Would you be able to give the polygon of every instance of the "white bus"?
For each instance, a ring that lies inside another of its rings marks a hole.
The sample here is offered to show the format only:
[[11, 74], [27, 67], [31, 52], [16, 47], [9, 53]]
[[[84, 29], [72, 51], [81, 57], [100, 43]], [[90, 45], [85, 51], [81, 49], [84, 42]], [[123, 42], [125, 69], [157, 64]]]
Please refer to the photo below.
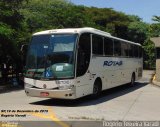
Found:
[[111, 36], [111, 34], [92, 28], [75, 28], [73, 29], [60, 29], [50, 30], [39, 32], [34, 34], [30, 43], [28, 52], [26, 65], [25, 84], [25, 91], [28, 96], [39, 97], [53, 98], [74, 99], [82, 97], [88, 95], [98, 96], [101, 91], [128, 83], [130, 83], [130, 85], [134, 85], [135, 80], [137, 80], [142, 77], [143, 62], [141, 44], [131, 42], [126, 40]]

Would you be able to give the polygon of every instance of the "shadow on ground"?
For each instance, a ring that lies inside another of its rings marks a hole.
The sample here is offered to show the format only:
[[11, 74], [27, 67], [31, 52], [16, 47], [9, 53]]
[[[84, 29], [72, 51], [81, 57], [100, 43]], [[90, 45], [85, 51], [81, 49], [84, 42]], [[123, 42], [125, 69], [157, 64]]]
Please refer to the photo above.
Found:
[[73, 100], [56, 99], [49, 99], [41, 101], [39, 101], [31, 103], [29, 104], [35, 105], [52, 106], [69, 107], [73, 107], [86, 106], [99, 104], [113, 99], [124, 95], [134, 91], [143, 87], [147, 85], [148, 83], [149, 82], [144, 82], [142, 83], [138, 82], [135, 84], [136, 85], [132, 87], [128, 84], [123, 85], [118, 87], [103, 91], [101, 95], [98, 98], [94, 99], [89, 96], [84, 97], [79, 99]]
[[0, 94], [13, 92], [18, 91], [24, 90], [24, 86], [17, 86], [10, 85], [6, 86], [2, 88], [0, 86]]

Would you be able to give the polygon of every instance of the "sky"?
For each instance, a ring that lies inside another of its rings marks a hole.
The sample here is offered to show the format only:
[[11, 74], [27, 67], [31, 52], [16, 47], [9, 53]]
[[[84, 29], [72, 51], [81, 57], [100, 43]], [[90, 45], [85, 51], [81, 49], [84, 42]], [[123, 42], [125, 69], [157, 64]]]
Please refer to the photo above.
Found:
[[153, 23], [152, 18], [154, 15], [159, 16], [160, 16], [160, 0], [68, 0], [71, 2], [77, 5], [81, 5], [90, 6], [88, 7], [92, 6], [102, 8], [113, 8], [114, 10], [124, 12], [126, 14], [136, 15], [140, 17], [143, 21], [149, 23]]

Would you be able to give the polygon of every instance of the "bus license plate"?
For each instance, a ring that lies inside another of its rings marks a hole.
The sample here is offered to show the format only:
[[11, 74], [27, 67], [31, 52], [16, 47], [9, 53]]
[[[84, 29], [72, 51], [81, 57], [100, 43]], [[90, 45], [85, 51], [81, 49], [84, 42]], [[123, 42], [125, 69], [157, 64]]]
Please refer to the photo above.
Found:
[[49, 96], [49, 93], [47, 92], [42, 92], [41, 91], [40, 96], [46, 97]]

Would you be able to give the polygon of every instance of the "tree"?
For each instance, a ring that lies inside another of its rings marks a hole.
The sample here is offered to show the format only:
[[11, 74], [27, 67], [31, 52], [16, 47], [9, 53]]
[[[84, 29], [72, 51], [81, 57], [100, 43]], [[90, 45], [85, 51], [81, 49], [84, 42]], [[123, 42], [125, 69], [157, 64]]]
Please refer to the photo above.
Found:
[[150, 31], [151, 37], [156, 37], [160, 36], [160, 23], [154, 23], [150, 25]]
[[144, 43], [147, 38], [148, 40], [149, 32], [149, 25], [143, 22], [139, 22], [135, 21], [137, 22], [131, 22], [128, 27], [128, 31], [127, 36], [128, 34], [128, 40], [130, 40], [137, 43], [143, 44]]
[[150, 29], [151, 37], [156, 37], [160, 36], [160, 16], [153, 16], [152, 20], [156, 22], [157, 23], [154, 23], [150, 25]]
[[153, 43], [153, 42], [150, 41], [150, 38], [149, 38], [144, 42], [143, 46], [144, 52], [143, 58], [144, 56], [144, 68], [148, 69], [152, 69], [155, 68], [155, 47]]
[[18, 44], [23, 40], [20, 39], [20, 35], [21, 37], [23, 32], [22, 32], [24, 27], [23, 26], [23, 17], [20, 13], [19, 11], [21, 7], [21, 4], [23, 0], [1, 0], [0, 3], [0, 8], [1, 12], [0, 19], [0, 43], [1, 41], [0, 48], [1, 53], [0, 56], [0, 63], [4, 62], [6, 63], [10, 60], [14, 61], [15, 65], [19, 67], [20, 61], [20, 56], [18, 48]]
[[160, 16], [153, 16], [152, 20], [160, 23]]
[[25, 22], [27, 23], [29, 32], [32, 33], [36, 32], [37, 31], [49, 29], [66, 28], [82, 27], [88, 24], [89, 24], [88, 19], [85, 13], [85, 7], [83, 6], [76, 6], [69, 2], [64, 0], [31, 0], [27, 3], [24, 3], [23, 8], [21, 11], [25, 18]]
[[114, 11], [112, 8], [99, 8], [93, 7], [89, 8], [90, 7], [86, 8], [86, 13], [90, 18], [90, 19], [93, 23], [92, 22], [93, 27], [103, 30], [107, 32], [109, 32], [113, 35], [118, 37], [125, 38], [126, 34], [127, 27], [129, 23], [129, 19], [128, 16], [123, 13]]

